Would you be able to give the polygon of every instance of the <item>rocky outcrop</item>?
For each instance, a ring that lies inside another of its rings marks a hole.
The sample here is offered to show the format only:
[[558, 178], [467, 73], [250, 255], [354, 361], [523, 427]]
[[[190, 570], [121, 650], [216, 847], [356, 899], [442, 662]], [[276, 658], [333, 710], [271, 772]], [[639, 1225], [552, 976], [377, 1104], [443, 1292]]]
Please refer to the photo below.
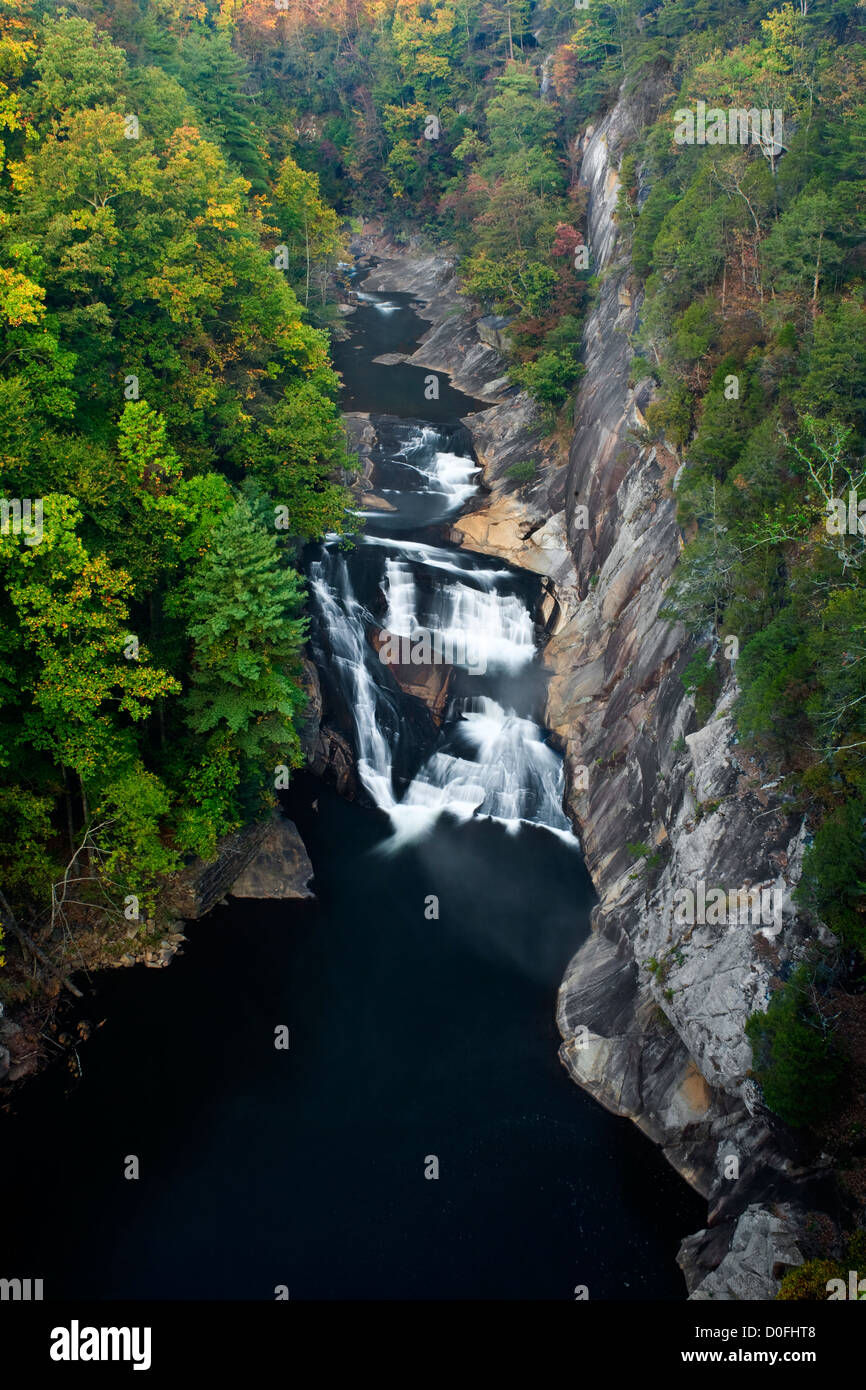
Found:
[[35, 1073], [38, 1068], [39, 1052], [39, 1037], [34, 1035], [33, 1030], [27, 1030], [0, 1012], [0, 1085], [11, 1084]]
[[368, 412], [345, 412], [342, 417], [345, 424], [348, 450], [358, 458], [358, 472], [348, 477], [349, 488], [358, 506], [362, 509], [374, 508], [380, 511], [394, 510], [392, 504], [374, 493], [373, 477], [375, 466], [373, 454], [377, 439], [375, 427]]
[[326, 724], [321, 724], [314, 753], [308, 764], [309, 771], [334, 787], [340, 795], [353, 800], [358, 794], [358, 786], [353, 748], [345, 735]]
[[231, 887], [230, 895], [235, 898], [270, 899], [311, 899], [315, 897], [309, 885], [313, 877], [313, 868], [303, 842], [293, 822], [278, 814], [274, 814], [267, 826], [255, 853]]
[[[440, 725], [446, 709], [454, 667], [441, 662], [409, 662], [386, 660], [389, 671], [404, 693], [420, 700], [430, 711], [436, 725]], [[388, 656], [388, 644], [394, 640], [393, 635], [383, 629], [374, 629], [370, 635], [371, 643], [382, 659], [383, 648]]]
[[294, 824], [275, 811], [270, 818], [247, 826], [241, 831], [220, 840], [215, 858], [210, 861], [195, 860], [186, 867], [164, 894], [163, 901], [168, 910], [187, 920], [199, 920], [228, 895], [247, 898], [307, 898], [313, 896], [308, 887], [313, 871], [306, 850]]
[[509, 384], [504, 378], [504, 362], [497, 348], [482, 339], [477, 330], [477, 313], [471, 302], [460, 294], [455, 275], [453, 258], [410, 250], [396, 253], [393, 245], [379, 238], [359, 238], [352, 243], [356, 253], [367, 256], [385, 254], [387, 259], [373, 267], [364, 281], [364, 289], [373, 292], [398, 291], [418, 295], [416, 313], [434, 325], [424, 336], [415, 352], [404, 359], [409, 364], [422, 366], [448, 374], [456, 388], [479, 400], [498, 401]]
[[344, 734], [332, 727], [324, 716], [324, 700], [317, 667], [309, 657], [304, 657], [302, 683], [308, 698], [304, 721], [298, 730], [306, 769], [337, 789], [339, 794], [352, 800], [358, 793], [354, 754], [351, 744]]
[[[477, 328], [471, 345], [465, 308], [439, 319], [457, 300], [447, 259], [414, 255], [378, 265], [368, 284], [393, 290], [410, 288], [430, 299], [423, 313], [435, 321], [410, 360], [449, 371], [458, 387], [466, 382], [460, 354], [465, 345], [472, 391], [495, 404], [468, 419], [488, 494], [454, 526], [454, 537], [469, 548], [502, 557], [545, 576], [546, 662], [551, 674], [546, 718], [564, 753], [568, 779], [567, 802], [599, 897], [589, 937], [568, 966], [557, 1004], [562, 1060], [571, 1076], [612, 1112], [629, 1117], [662, 1148], [669, 1160], [709, 1201], [708, 1228], [682, 1247], [692, 1298], [773, 1298], [785, 1268], [798, 1261], [805, 1212], [824, 1199], [814, 1189], [821, 1174], [803, 1162], [789, 1134], [765, 1111], [752, 1079], [744, 1022], [763, 1006], [815, 926], [802, 922], [792, 900], [804, 849], [804, 824], [781, 808], [760, 766], [739, 747], [731, 715], [736, 686], [734, 669], [702, 728], [681, 678], [693, 645], [683, 630], [661, 618], [665, 589], [681, 547], [673, 492], [679, 461], [664, 443], [648, 443], [644, 415], [653, 383], [630, 380], [631, 345], [642, 301], [614, 215], [622, 150], [654, 99], [651, 87], [622, 101], [580, 141], [581, 177], [587, 192], [588, 242], [599, 289], [584, 329], [584, 375], [575, 404], [575, 430], [567, 456], [539, 440], [534, 406], [512, 388]], [[775, 909], [767, 921], [750, 905], [719, 921], [678, 921], [680, 894], [701, 884], [728, 892], [764, 890]], [[509, 481], [510, 464], [529, 460], [536, 466], [533, 480], [519, 488]], [[487, 380], [481, 391], [474, 365], [481, 359]]]
[[764, 1205], [750, 1205], [729, 1230], [726, 1226], [699, 1232], [682, 1242], [678, 1260], [686, 1278], [691, 1298], [702, 1301], [766, 1299], [768, 1291], [779, 1283], [787, 1270], [798, 1266], [805, 1258], [797, 1239], [803, 1216], [788, 1204], [775, 1210]]

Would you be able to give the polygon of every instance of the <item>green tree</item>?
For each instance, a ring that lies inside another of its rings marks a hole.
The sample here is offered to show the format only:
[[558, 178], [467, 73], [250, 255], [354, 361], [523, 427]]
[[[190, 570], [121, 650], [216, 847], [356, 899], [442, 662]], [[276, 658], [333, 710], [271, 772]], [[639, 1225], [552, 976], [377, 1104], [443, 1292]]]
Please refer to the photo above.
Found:
[[774, 994], [765, 1013], [754, 1013], [746, 1023], [746, 1033], [752, 1045], [754, 1073], [761, 1085], [767, 1105], [789, 1124], [798, 1128], [815, 1124], [825, 1117], [839, 1102], [839, 1085], [843, 1064], [816, 980], [816, 969], [804, 963], [797, 968], [784, 988]]
[[291, 767], [299, 765], [302, 757], [293, 719], [306, 705], [306, 697], [298, 681], [299, 655], [306, 633], [306, 620], [300, 616], [304, 588], [298, 574], [280, 565], [276, 536], [265, 530], [249, 503], [243, 498], [214, 527], [209, 548], [199, 566], [190, 587], [192, 615], [188, 630], [193, 643], [191, 689], [187, 701], [187, 719], [196, 735], [227, 734], [245, 761], [245, 772], [263, 773], [271, 756]]
[[[347, 256], [337, 216], [321, 199], [317, 175], [300, 168], [288, 155], [281, 165], [274, 194], [282, 242], [289, 248], [289, 268], [301, 267], [300, 283], [304, 286], [304, 304], [308, 305], [312, 272], [315, 267], [331, 267], [339, 255]], [[324, 279], [321, 292], [324, 299]]]

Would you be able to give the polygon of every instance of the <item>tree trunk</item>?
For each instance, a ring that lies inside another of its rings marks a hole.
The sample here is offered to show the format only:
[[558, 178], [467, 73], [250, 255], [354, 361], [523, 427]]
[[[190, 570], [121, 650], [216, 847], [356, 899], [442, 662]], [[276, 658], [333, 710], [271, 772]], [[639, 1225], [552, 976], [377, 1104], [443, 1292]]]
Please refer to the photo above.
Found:
[[[82, 811], [85, 833], [86, 834], [89, 826], [90, 816], [89, 806], [86, 792], [82, 778], [79, 773], [79, 782], [82, 805]], [[92, 870], [91, 853], [89, 845], [87, 843], [84, 853], [87, 876], [92, 876]]]
[[813, 319], [817, 316], [818, 308], [818, 292], [820, 279], [821, 259], [821, 252], [823, 236], [823, 229], [819, 235], [818, 248], [811, 303], [811, 310]]
[[74, 828], [71, 795], [67, 769], [64, 764], [62, 769], [64, 788], [64, 798], [66, 811], [70, 853], [74, 850], [75, 846]]
[[310, 278], [310, 246], [308, 220], [308, 214], [305, 207], [304, 216], [306, 258], [306, 274], [305, 297], [305, 307], [308, 307], [309, 300]]

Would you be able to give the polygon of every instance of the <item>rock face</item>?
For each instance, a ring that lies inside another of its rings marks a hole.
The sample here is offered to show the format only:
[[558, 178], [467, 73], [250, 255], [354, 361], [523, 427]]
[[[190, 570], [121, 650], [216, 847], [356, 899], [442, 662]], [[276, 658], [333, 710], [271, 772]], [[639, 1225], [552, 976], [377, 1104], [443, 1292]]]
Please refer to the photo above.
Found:
[[322, 723], [314, 753], [308, 765], [310, 771], [335, 787], [339, 794], [351, 799], [357, 796], [358, 788], [353, 749], [345, 736], [328, 725]]
[[324, 718], [323, 697], [317, 668], [309, 657], [305, 657], [303, 663], [303, 682], [308, 698], [304, 721], [298, 732], [307, 769], [333, 786], [343, 796], [354, 798], [357, 794], [357, 783], [354, 754], [351, 745], [344, 735], [330, 726]]
[[[239, 833], [222, 838], [215, 859], [206, 863], [198, 859], [186, 867], [165, 895], [165, 902], [169, 909], [186, 920], [195, 920], [204, 916], [229, 893], [239, 897], [286, 898], [304, 898], [313, 896], [308, 889], [312, 867], [294, 824], [275, 812], [270, 819], [247, 826]], [[277, 878], [282, 875], [282, 888], [278, 891]], [[253, 891], [256, 884], [260, 884], [265, 891]]]
[[268, 825], [255, 854], [231, 887], [231, 896], [237, 898], [270, 899], [311, 899], [316, 896], [309, 887], [313, 874], [313, 868], [302, 840], [293, 822], [276, 813]]
[[[430, 711], [436, 724], [441, 724], [447, 703], [454, 668], [443, 663], [416, 663], [392, 661], [386, 663], [393, 677], [404, 693], [422, 701]], [[392, 635], [383, 629], [375, 629], [371, 634], [371, 643], [380, 656]]]
[[219, 843], [216, 857], [208, 863], [197, 858], [184, 869], [164, 895], [164, 902], [171, 912], [187, 920], [195, 920], [207, 914], [230, 890], [233, 884], [257, 853], [266, 834], [269, 822], [261, 822], [246, 826], [241, 832], [224, 837]]
[[682, 1244], [678, 1261], [685, 1275], [691, 1298], [697, 1301], [730, 1300], [759, 1300], [767, 1298], [769, 1289], [776, 1287], [786, 1271], [800, 1265], [807, 1256], [799, 1243], [800, 1213], [788, 1203], [774, 1208], [756, 1204], [748, 1207], [735, 1223], [732, 1231], [725, 1231], [723, 1240], [713, 1239], [713, 1233], [706, 1230], [686, 1239]]
[[12, 1020], [3, 1016], [0, 1011], [0, 1084], [13, 1083], [33, 1074], [37, 1069], [38, 1064], [37, 1059], [38, 1037], [33, 1035], [33, 1031], [27, 1031]]
[[[800, 1262], [807, 1212], [823, 1203], [818, 1172], [800, 1165], [792, 1138], [766, 1111], [748, 1074], [752, 1055], [743, 1030], [749, 1014], [763, 1007], [814, 927], [801, 921], [790, 896], [801, 871], [804, 825], [779, 808], [760, 766], [737, 745], [731, 710], [736, 687], [734, 670], [702, 728], [680, 677], [694, 647], [683, 630], [658, 616], [681, 545], [672, 486], [679, 462], [671, 448], [639, 442], [652, 381], [629, 381], [632, 333], [642, 300], [614, 217], [621, 150], [655, 98], [647, 88], [622, 100], [580, 144], [580, 177], [587, 189], [590, 254], [602, 285], [585, 327], [583, 376], [575, 406], [575, 429], [567, 457], [537, 439], [535, 407], [507, 385], [503, 365], [477, 328], [474, 341], [446, 259], [415, 254], [378, 265], [367, 284], [392, 290], [411, 288], [429, 300], [423, 312], [434, 324], [410, 360], [449, 371], [455, 384], [495, 403], [467, 420], [490, 493], [454, 525], [453, 537], [471, 549], [501, 557], [546, 576], [547, 664], [551, 674], [546, 718], [564, 754], [568, 779], [567, 800], [599, 898], [590, 936], [569, 964], [557, 999], [562, 1061], [573, 1078], [610, 1110], [633, 1119], [710, 1203], [708, 1229], [684, 1243], [681, 1259], [695, 1299], [773, 1298], [785, 1269]], [[775, 910], [769, 918], [740, 909], [721, 924], [677, 922], [674, 910], [683, 889], [763, 890]], [[535, 480], [518, 491], [506, 476], [511, 463], [529, 459], [536, 465]]]

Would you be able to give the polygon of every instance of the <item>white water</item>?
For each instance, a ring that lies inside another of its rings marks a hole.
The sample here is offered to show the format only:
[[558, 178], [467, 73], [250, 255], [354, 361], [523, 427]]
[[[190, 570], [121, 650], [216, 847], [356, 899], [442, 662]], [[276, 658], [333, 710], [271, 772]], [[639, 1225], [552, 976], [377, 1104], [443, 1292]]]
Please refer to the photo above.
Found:
[[377, 310], [382, 313], [389, 314], [396, 311], [399, 307], [397, 304], [391, 302], [379, 295], [360, 291], [356, 291], [357, 299], [362, 302], [368, 303]]
[[446, 750], [434, 752], [411, 783], [403, 799], [388, 809], [395, 832], [391, 848], [419, 838], [444, 811], [464, 821], [476, 815], [504, 822], [513, 833], [524, 823], [543, 825], [577, 847], [569, 822], [562, 811], [563, 779], [561, 760], [543, 741], [539, 726], [483, 695], [465, 703], [454, 741], [466, 742], [475, 757], [467, 758]]
[[531, 616], [517, 595], [501, 595], [490, 586], [480, 590], [464, 582], [438, 586], [435, 607], [427, 607], [408, 565], [388, 558], [382, 585], [388, 604], [384, 626], [391, 633], [412, 638], [424, 631], [440, 634], [440, 650], [463, 650], [472, 654], [471, 665], [484, 671], [497, 668], [515, 671], [533, 659], [536, 653]]
[[[353, 719], [359, 778], [375, 804], [389, 815], [394, 831], [388, 849], [422, 838], [443, 813], [465, 821], [475, 816], [496, 819], [515, 832], [524, 822], [542, 826], [578, 847], [562, 807], [564, 780], [561, 759], [548, 745], [537, 722], [509, 706], [509, 681], [532, 663], [536, 655], [532, 617], [523, 599], [515, 592], [512, 571], [486, 569], [480, 558], [420, 541], [364, 536], [353, 562], [331, 541], [310, 569], [311, 588], [319, 610], [332, 676]], [[453, 698], [437, 745], [407, 784], [399, 787], [394, 774], [395, 749], [413, 738], [404, 713], [406, 700], [367, 638], [374, 627], [411, 639], [426, 630], [442, 639], [440, 649], [451, 650], [479, 682], [479, 693]], [[440, 432], [426, 425], [415, 429], [393, 458], [423, 474], [431, 485], [425, 491], [444, 493], [450, 507], [459, 508], [476, 489], [477, 466], [469, 459], [436, 449]], [[359, 601], [353, 588], [351, 564], [376, 562], [368, 547], [384, 550], [379, 581], [380, 602], [375, 614]]]

